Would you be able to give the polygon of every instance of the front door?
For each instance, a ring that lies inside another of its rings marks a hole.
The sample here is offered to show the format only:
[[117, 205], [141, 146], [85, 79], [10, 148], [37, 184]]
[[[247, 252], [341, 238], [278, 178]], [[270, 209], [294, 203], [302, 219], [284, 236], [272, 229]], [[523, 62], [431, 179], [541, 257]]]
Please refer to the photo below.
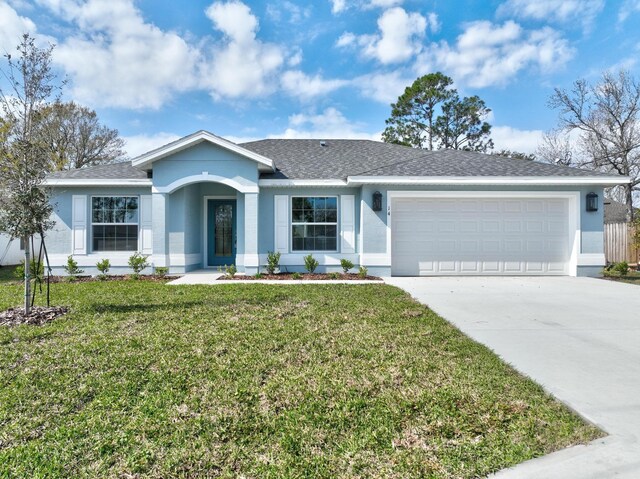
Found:
[[207, 262], [208, 266], [221, 266], [235, 264], [236, 248], [236, 200], [228, 200], [212, 199], [208, 200], [207, 219]]

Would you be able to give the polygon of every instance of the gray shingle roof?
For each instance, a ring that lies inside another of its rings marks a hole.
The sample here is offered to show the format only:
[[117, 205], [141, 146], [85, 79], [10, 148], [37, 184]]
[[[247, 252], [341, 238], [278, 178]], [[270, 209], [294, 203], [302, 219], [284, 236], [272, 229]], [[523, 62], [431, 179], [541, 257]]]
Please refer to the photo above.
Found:
[[[269, 139], [239, 144], [243, 147], [273, 160], [277, 168], [276, 173], [261, 173], [261, 179], [345, 179], [349, 176], [414, 176], [463, 177], [484, 176], [575, 177], [612, 176], [603, 173], [498, 156], [457, 150], [428, 151], [368, 140], [326, 140], [323, 147], [320, 140]], [[54, 173], [48, 179], [143, 179], [147, 177], [145, 172], [132, 166], [131, 161], [91, 167]]]
[[595, 176], [607, 177], [611, 175], [597, 172], [473, 152], [454, 150], [428, 151], [368, 140], [326, 140], [323, 147], [320, 140], [303, 140], [269, 139], [240, 144], [243, 147], [273, 159], [278, 170], [275, 174], [262, 174], [262, 179], [344, 179], [348, 176], [445, 176], [469, 177], [476, 176], [557, 176], [568, 177]]
[[130, 161], [101, 165], [78, 169], [56, 172], [49, 175], [48, 179], [126, 179], [143, 179], [147, 178], [146, 172], [133, 167]]

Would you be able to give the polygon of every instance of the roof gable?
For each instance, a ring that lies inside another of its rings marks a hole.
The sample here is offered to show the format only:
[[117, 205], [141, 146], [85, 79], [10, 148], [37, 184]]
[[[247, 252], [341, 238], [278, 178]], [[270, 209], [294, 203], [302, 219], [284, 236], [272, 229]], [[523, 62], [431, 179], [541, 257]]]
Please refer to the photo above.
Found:
[[230, 141], [206, 131], [202, 130], [174, 141], [137, 157], [132, 160], [132, 166], [143, 170], [150, 169], [153, 162], [167, 157], [201, 143], [206, 142], [220, 147], [254, 161], [258, 163], [258, 169], [262, 172], [273, 172], [275, 168], [273, 160], [253, 151], [247, 149]]

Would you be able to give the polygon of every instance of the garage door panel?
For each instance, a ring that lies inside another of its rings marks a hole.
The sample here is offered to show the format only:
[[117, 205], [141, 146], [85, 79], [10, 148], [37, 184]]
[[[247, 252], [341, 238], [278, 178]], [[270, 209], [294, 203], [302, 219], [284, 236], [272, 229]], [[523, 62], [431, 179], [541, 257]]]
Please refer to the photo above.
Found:
[[567, 274], [570, 252], [568, 228], [568, 200], [555, 198], [463, 198], [432, 199], [426, 198], [392, 199], [392, 275], [412, 275], [483, 274], [487, 275], [514, 274]]

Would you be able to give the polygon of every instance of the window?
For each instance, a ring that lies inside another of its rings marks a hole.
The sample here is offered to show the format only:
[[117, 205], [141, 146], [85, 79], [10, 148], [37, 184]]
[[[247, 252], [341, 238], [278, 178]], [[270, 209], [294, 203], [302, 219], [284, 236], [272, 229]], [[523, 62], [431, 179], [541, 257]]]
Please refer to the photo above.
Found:
[[292, 197], [292, 251], [337, 251], [337, 197]]
[[92, 251], [136, 251], [138, 247], [138, 197], [121, 196], [92, 197]]

